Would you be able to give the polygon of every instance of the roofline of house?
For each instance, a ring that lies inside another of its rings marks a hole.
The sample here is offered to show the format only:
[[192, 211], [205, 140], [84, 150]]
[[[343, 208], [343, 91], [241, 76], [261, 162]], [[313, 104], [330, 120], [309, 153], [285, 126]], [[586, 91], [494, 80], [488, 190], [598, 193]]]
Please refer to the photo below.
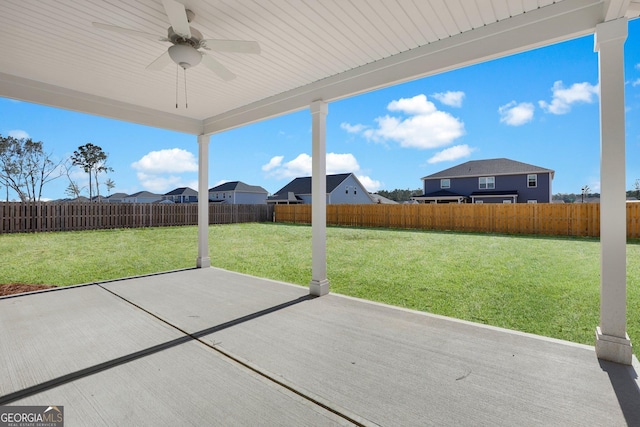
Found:
[[551, 170], [545, 170], [541, 171], [539, 170], [537, 171], [526, 171], [506, 173], [494, 173], [480, 174], [458, 175], [453, 175], [445, 176], [445, 175], [434, 177], [432, 175], [421, 178], [422, 181], [431, 180], [449, 179], [466, 178], [474, 178], [496, 176], [523, 175], [526, 174], [536, 174], [547, 173], [551, 174], [551, 178], [554, 178], [555, 171]]

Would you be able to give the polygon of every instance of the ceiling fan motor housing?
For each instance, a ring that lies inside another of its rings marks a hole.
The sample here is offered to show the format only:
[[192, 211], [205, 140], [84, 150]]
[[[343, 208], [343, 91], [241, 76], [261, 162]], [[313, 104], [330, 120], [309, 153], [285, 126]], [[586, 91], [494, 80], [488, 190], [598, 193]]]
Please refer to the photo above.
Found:
[[179, 44], [176, 44], [168, 48], [169, 55], [173, 61], [184, 69], [186, 69], [198, 65], [202, 59], [202, 55], [198, 52], [196, 48], [187, 43], [183, 43]]

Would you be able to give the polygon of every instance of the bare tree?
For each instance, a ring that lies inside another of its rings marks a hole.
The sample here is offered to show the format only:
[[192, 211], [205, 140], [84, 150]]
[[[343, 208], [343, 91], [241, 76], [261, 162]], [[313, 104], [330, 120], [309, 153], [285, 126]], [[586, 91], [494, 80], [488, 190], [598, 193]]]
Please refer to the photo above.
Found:
[[65, 190], [65, 194], [72, 198], [79, 198], [81, 193], [81, 189], [77, 183], [71, 180], [68, 186]]
[[42, 142], [33, 140], [29, 138], [15, 138], [11, 136], [6, 137], [0, 136], [0, 179], [7, 188], [7, 200], [9, 188], [16, 192], [21, 201], [40, 201], [45, 184], [61, 176], [60, 168], [61, 162], [56, 163], [52, 159], [52, 154], [45, 153]]

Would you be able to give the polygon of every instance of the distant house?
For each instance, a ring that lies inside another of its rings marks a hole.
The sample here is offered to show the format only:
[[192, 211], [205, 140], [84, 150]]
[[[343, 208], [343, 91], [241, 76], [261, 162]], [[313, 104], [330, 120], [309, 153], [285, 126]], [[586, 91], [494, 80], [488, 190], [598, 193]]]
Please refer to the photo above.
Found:
[[196, 203], [198, 200], [198, 195], [197, 191], [192, 189], [188, 187], [181, 187], [173, 190], [167, 193], [162, 196], [162, 200], [167, 200], [171, 201], [175, 203]]
[[116, 203], [120, 203], [124, 202], [124, 198], [128, 196], [127, 194], [123, 193], [115, 193], [111, 195], [110, 195], [103, 200], [105, 202]]
[[153, 193], [146, 191], [140, 191], [124, 197], [122, 198], [122, 202], [127, 203], [151, 203], [156, 202], [162, 199], [162, 195]]
[[552, 199], [551, 185], [554, 174], [552, 170], [504, 158], [470, 161], [422, 178], [424, 187], [424, 195], [412, 197], [420, 203], [550, 203]]
[[[326, 204], [371, 204], [376, 203], [354, 174], [350, 173], [343, 173], [345, 174], [326, 175]], [[312, 199], [311, 189], [312, 181], [312, 177], [300, 177], [293, 180], [267, 199], [267, 203], [274, 204], [312, 204]]]
[[268, 191], [259, 186], [249, 185], [239, 181], [233, 181], [224, 183], [209, 189], [209, 200], [213, 202], [231, 204], [265, 204], [268, 196]]
[[374, 201], [374, 203], [381, 204], [399, 204], [399, 203], [393, 200], [387, 198], [376, 193], [372, 193], [374, 194], [370, 194], [371, 197]]

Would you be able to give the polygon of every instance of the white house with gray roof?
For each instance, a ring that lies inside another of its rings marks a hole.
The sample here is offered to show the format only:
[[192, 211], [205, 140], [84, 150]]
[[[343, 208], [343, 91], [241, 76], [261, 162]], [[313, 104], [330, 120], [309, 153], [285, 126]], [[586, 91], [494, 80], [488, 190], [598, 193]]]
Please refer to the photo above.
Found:
[[268, 196], [268, 191], [261, 186], [249, 185], [239, 181], [231, 181], [216, 186], [208, 190], [210, 202], [230, 204], [265, 204]]
[[470, 161], [422, 178], [423, 182], [424, 194], [412, 198], [421, 203], [550, 203], [552, 199], [552, 182], [555, 172], [549, 169], [504, 158]]
[[[353, 173], [345, 173], [341, 174], [326, 175], [326, 204], [370, 204], [377, 203], [368, 192]], [[267, 203], [280, 204], [312, 204], [312, 199], [311, 189], [312, 183], [312, 177], [300, 177], [294, 179], [267, 199]]]

